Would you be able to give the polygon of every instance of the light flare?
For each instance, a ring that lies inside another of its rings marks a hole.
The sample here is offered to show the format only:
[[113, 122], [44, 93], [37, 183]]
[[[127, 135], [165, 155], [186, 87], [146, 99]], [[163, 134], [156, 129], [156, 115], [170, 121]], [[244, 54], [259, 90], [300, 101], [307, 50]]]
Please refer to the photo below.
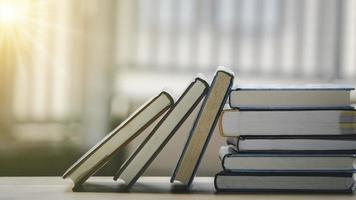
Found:
[[0, 0], [0, 26], [16, 26], [21, 25], [24, 21], [27, 13], [26, 5], [24, 2], [18, 1]]

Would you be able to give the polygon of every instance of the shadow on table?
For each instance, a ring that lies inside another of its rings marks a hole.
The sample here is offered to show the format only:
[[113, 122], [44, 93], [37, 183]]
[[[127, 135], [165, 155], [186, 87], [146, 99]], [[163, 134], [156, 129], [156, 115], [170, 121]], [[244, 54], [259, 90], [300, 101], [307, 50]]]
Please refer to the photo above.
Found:
[[162, 194], [205, 194], [228, 195], [234, 195], [238, 194], [243, 195], [280, 195], [282, 196], [288, 194], [289, 196], [292, 195], [298, 196], [300, 195], [323, 196], [331, 194], [337, 194], [340, 196], [352, 196], [352, 193], [342, 193], [333, 191], [321, 192], [314, 191], [310, 192], [300, 191], [261, 191], [257, 192], [255, 191], [215, 192], [214, 186], [212, 182], [199, 182], [193, 183], [192, 187], [188, 189], [184, 186], [178, 183], [174, 183], [172, 184], [168, 181], [141, 181], [134, 184], [131, 188], [127, 188], [123, 182], [119, 181], [95, 180], [97, 181], [89, 181], [85, 183], [79, 188], [76, 189], [75, 192], [86, 192], [109, 193], [133, 193]]
[[104, 181], [97, 181], [93, 182], [89, 181], [83, 184], [82, 186], [75, 189], [75, 192], [100, 192], [109, 193], [107, 192], [116, 193], [167, 193], [198, 194], [214, 194], [215, 190], [213, 184], [213, 183], [208, 182], [193, 184], [192, 188], [188, 190], [187, 188], [180, 184], [176, 183], [171, 184], [170, 182], [156, 181], [143, 181], [135, 183], [131, 188], [127, 188], [123, 182], [117, 181], [118, 182], [113, 181], [111, 182], [102, 180]]

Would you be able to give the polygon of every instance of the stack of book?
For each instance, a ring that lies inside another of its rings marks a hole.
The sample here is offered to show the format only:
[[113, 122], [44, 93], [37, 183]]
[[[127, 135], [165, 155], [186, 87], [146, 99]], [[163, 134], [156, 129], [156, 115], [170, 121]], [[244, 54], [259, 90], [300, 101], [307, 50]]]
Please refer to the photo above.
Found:
[[[143, 139], [134, 152], [118, 169], [117, 173], [112, 175], [114, 180], [120, 179], [129, 189], [145, 171], [185, 121], [192, 115], [194, 122], [173, 174], [171, 180], [189, 188], [193, 181], [201, 160], [216, 126], [218, 126], [222, 136], [226, 137], [228, 145], [220, 148], [220, 157], [224, 170], [215, 176], [215, 186], [218, 191], [306, 191], [345, 192], [353, 190], [354, 153], [356, 152], [356, 112], [350, 103], [350, 92], [353, 88], [347, 86], [333, 85], [314, 85], [281, 87], [277, 86], [239, 86], [235, 89], [231, 89], [234, 77], [233, 73], [225, 68], [218, 68], [210, 84], [200, 75], [193, 79], [176, 101], [166, 90], [161, 92], [147, 102], [87, 152], [64, 173], [63, 178], [70, 178], [74, 183], [73, 191], [80, 188], [85, 181], [104, 166], [133, 140], [145, 130], [151, 131]], [[231, 109], [223, 109], [228, 99]], [[195, 109], [200, 110], [197, 116], [192, 114]]]
[[227, 145], [220, 148], [219, 156], [224, 170], [215, 176], [215, 186], [218, 191], [291, 191], [322, 192], [351, 192], [354, 184], [353, 174], [356, 149], [356, 112], [350, 101], [350, 91], [354, 89], [348, 86], [336, 85], [310, 85], [288, 86], [266, 85], [262, 86], [254, 85], [240, 85], [232, 89], [229, 96], [229, 103], [230, 109], [224, 109], [220, 117], [218, 124], [221, 135], [226, 137]]

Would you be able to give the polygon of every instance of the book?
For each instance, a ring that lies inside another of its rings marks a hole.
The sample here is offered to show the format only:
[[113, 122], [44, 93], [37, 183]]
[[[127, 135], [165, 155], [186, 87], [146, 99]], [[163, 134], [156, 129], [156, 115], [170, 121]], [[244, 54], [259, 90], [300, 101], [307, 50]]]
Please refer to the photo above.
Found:
[[219, 68], [216, 72], [208, 93], [202, 105], [186, 143], [180, 158], [175, 169], [173, 174], [171, 178], [171, 182], [175, 182], [173, 181], [176, 180], [183, 184], [184, 186], [189, 187], [192, 182], [201, 159], [203, 155], [208, 144], [209, 140], [217, 122], [219, 116], [228, 96], [228, 93], [232, 85], [234, 76], [232, 72], [228, 70], [223, 68]]
[[260, 136], [256, 135], [248, 135], [250, 136], [227, 137], [227, 144], [232, 145], [240, 152], [261, 153], [267, 153], [265, 152], [274, 153], [325, 153], [329, 152], [336, 153], [347, 153], [356, 154], [356, 135], [264, 135]]
[[356, 112], [354, 109], [350, 110], [318, 110], [280, 111], [271, 110], [255, 111], [243, 111], [236, 109], [229, 109], [222, 112], [219, 123], [219, 129], [222, 136], [257, 135], [327, 135], [350, 134], [356, 134]]
[[74, 183], [74, 189], [78, 187], [88, 179], [93, 174], [102, 167], [121, 149], [137, 136], [173, 105], [173, 100], [169, 93], [164, 91], [148, 101], [139, 108], [111, 132], [107, 135], [87, 152], [64, 173], [63, 178], [70, 178]]
[[128, 188], [132, 186], [143, 173], [150, 164], [164, 147], [172, 136], [179, 128], [182, 124], [189, 116], [200, 102], [207, 92], [209, 87], [208, 83], [201, 77], [197, 77], [187, 88], [180, 97], [169, 112], [164, 116], [151, 132], [148, 137], [137, 149], [129, 158], [118, 171], [114, 176], [114, 180], [117, 180], [119, 178], [123, 180]]
[[219, 157], [221, 161], [224, 170], [235, 171], [249, 171], [247, 170], [254, 171], [252, 170], [261, 171], [269, 171], [273, 170], [284, 171], [304, 171], [302, 170], [311, 171], [341, 171], [345, 170], [352, 171], [354, 170], [355, 154], [335, 154], [331, 153], [327, 154], [311, 154], [303, 153], [297, 154], [263, 153], [258, 154], [250, 153], [240, 153], [235, 150], [232, 146], [222, 146], [219, 151]]
[[354, 180], [352, 171], [348, 171], [332, 172], [334, 171], [326, 172], [321, 171], [319, 172], [303, 172], [305, 171], [297, 172], [291, 172], [269, 171], [259, 172], [243, 171], [235, 172], [223, 171], [215, 175], [214, 184], [217, 192], [319, 192], [338, 193], [336, 192], [344, 193], [346, 192], [351, 193], [353, 190]]
[[350, 105], [350, 91], [354, 89], [353, 87], [347, 85], [331, 84], [321, 84], [317, 85], [309, 84], [303, 85], [238, 85], [231, 91], [229, 101], [231, 108], [248, 109], [325, 109], [349, 109]]

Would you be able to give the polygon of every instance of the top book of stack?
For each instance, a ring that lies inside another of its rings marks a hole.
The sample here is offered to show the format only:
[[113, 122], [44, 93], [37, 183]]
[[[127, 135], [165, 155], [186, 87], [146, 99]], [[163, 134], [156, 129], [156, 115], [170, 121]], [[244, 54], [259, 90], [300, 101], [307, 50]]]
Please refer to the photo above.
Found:
[[346, 110], [353, 109], [350, 100], [350, 92], [355, 89], [347, 85], [331, 84], [321, 84], [315, 85], [311, 84], [299, 85], [282, 85], [284, 86], [276, 85], [245, 85], [241, 84], [232, 89], [229, 100], [230, 107], [242, 110], [297, 110], [301, 109], [306, 110]]

